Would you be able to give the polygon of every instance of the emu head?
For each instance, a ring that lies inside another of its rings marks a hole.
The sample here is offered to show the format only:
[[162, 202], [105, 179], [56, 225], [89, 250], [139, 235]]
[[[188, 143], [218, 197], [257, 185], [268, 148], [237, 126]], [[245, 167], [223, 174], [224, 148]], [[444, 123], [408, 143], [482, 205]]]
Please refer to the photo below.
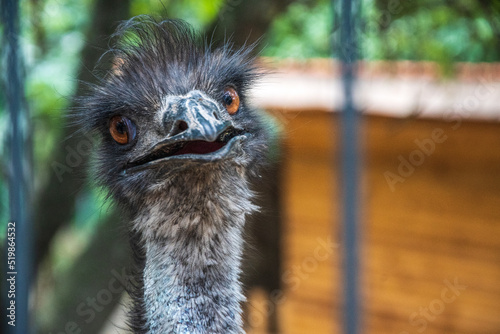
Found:
[[80, 119], [86, 131], [97, 132], [100, 138], [95, 171], [98, 181], [109, 188], [112, 194], [128, 204], [138, 204], [157, 189], [170, 186], [174, 183], [185, 182], [186, 189], [192, 181], [200, 192], [218, 189], [204, 189], [202, 179], [218, 179], [238, 173], [246, 175], [253, 172], [262, 160], [266, 147], [266, 134], [261, 115], [247, 104], [247, 89], [258, 76], [251, 53], [253, 48], [233, 50], [229, 43], [217, 48], [199, 38], [185, 22], [173, 20], [158, 22], [149, 17], [139, 17], [123, 23], [114, 36], [117, 40], [115, 46], [106, 54], [112, 57], [112, 68], [81, 102]]

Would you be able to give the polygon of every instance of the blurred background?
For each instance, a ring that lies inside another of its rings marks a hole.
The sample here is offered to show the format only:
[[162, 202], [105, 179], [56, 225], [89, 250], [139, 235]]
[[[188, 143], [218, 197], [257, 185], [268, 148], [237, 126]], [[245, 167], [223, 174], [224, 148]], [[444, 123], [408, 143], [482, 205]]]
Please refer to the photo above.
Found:
[[[230, 35], [237, 46], [259, 40], [262, 66], [271, 72], [252, 90], [253, 103], [273, 115], [279, 136], [273, 151], [274, 163], [258, 188], [262, 212], [247, 226], [252, 250], [246, 255], [244, 281], [248, 301], [244, 308], [248, 333], [341, 333], [343, 240], [340, 236], [339, 112], [343, 102], [341, 71], [338, 56], [346, 46], [338, 43], [339, 13], [337, 1], [313, 0], [197, 1], [143, 0], [22, 0], [20, 30], [27, 105], [30, 114], [33, 163], [31, 205], [33, 209], [34, 269], [30, 306], [37, 333], [68, 333], [68, 324], [75, 324], [82, 333], [124, 333], [123, 306], [128, 301], [122, 289], [130, 261], [124, 220], [101, 191], [85, 181], [89, 153], [79, 147], [92, 139], [75, 136], [65, 117], [72, 106], [72, 97], [82, 91], [81, 81], [95, 81], [92, 71], [118, 22], [142, 13], [184, 19], [200, 31], [221, 40]], [[491, 334], [500, 332], [500, 134], [500, 2], [483, 0], [366, 0], [356, 9], [359, 59], [354, 99], [364, 118], [361, 127], [362, 165], [360, 206], [361, 214], [361, 245], [362, 333], [450, 333]], [[0, 241], [5, 252], [6, 228], [9, 216], [6, 160], [8, 151], [4, 137], [0, 149], [3, 164], [0, 185]], [[5, 138], [9, 126], [3, 88], [0, 92], [0, 132]]]

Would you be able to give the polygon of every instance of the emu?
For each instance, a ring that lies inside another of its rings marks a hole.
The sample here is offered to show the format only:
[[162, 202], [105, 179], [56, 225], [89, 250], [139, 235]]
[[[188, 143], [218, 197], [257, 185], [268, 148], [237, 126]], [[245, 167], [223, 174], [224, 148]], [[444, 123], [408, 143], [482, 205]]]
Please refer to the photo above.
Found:
[[236, 49], [228, 42], [217, 48], [199, 36], [185, 22], [177, 20], [159, 21], [143, 15], [122, 23], [115, 32], [116, 44], [105, 54], [113, 56], [111, 69], [95, 84], [89, 84], [89, 93], [79, 98], [78, 119], [82, 131], [95, 133], [100, 139], [96, 151], [92, 178], [105, 188], [131, 219], [128, 228], [136, 265], [136, 284], [130, 292], [133, 304], [130, 311], [129, 324], [134, 333], [162, 334], [169, 333], [243, 333], [241, 303], [244, 299], [239, 278], [243, 239], [242, 232], [246, 217], [258, 208], [251, 202], [254, 196], [249, 184], [265, 163], [269, 130], [260, 112], [248, 105], [247, 90], [259, 76], [252, 47]]

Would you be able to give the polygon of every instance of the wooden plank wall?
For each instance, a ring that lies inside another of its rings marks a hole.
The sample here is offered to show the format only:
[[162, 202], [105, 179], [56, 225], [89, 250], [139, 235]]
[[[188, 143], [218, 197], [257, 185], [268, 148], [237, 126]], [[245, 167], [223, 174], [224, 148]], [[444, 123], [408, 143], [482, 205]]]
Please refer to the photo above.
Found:
[[[363, 141], [366, 149], [363, 178], [363, 245], [362, 273], [364, 312], [362, 333], [427, 334], [449, 333], [486, 334], [500, 333], [500, 123], [449, 122], [412, 119], [393, 119], [370, 116], [364, 120]], [[333, 157], [338, 153], [338, 145], [331, 142], [337, 138], [338, 124], [332, 113], [308, 111], [300, 113], [276, 113], [286, 129], [286, 157], [284, 171], [283, 200], [285, 212], [283, 238], [284, 250], [283, 295], [271, 297], [271, 304], [277, 308], [280, 334], [341, 333], [341, 243], [339, 237], [337, 164]], [[393, 183], [392, 189], [387, 180], [388, 174]], [[405, 161], [410, 160], [414, 162], [410, 168]], [[255, 329], [253, 333], [266, 333]]]

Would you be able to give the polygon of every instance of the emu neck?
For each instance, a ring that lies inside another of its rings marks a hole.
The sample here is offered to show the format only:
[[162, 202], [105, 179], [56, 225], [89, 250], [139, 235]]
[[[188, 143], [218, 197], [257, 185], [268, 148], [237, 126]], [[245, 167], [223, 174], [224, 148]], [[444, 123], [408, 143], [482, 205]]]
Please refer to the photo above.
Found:
[[144, 289], [144, 315], [149, 334], [170, 333], [194, 334], [211, 333], [242, 333], [241, 308], [240, 303], [244, 300], [239, 282], [240, 264], [243, 243], [242, 232], [246, 214], [254, 210], [250, 200], [250, 193], [243, 178], [237, 177], [239, 182], [219, 182], [211, 185], [206, 179], [201, 183], [193, 182], [184, 184], [190, 188], [170, 186], [166, 195], [148, 207], [144, 215], [136, 219], [136, 226], [142, 226], [146, 258], [143, 275]]

